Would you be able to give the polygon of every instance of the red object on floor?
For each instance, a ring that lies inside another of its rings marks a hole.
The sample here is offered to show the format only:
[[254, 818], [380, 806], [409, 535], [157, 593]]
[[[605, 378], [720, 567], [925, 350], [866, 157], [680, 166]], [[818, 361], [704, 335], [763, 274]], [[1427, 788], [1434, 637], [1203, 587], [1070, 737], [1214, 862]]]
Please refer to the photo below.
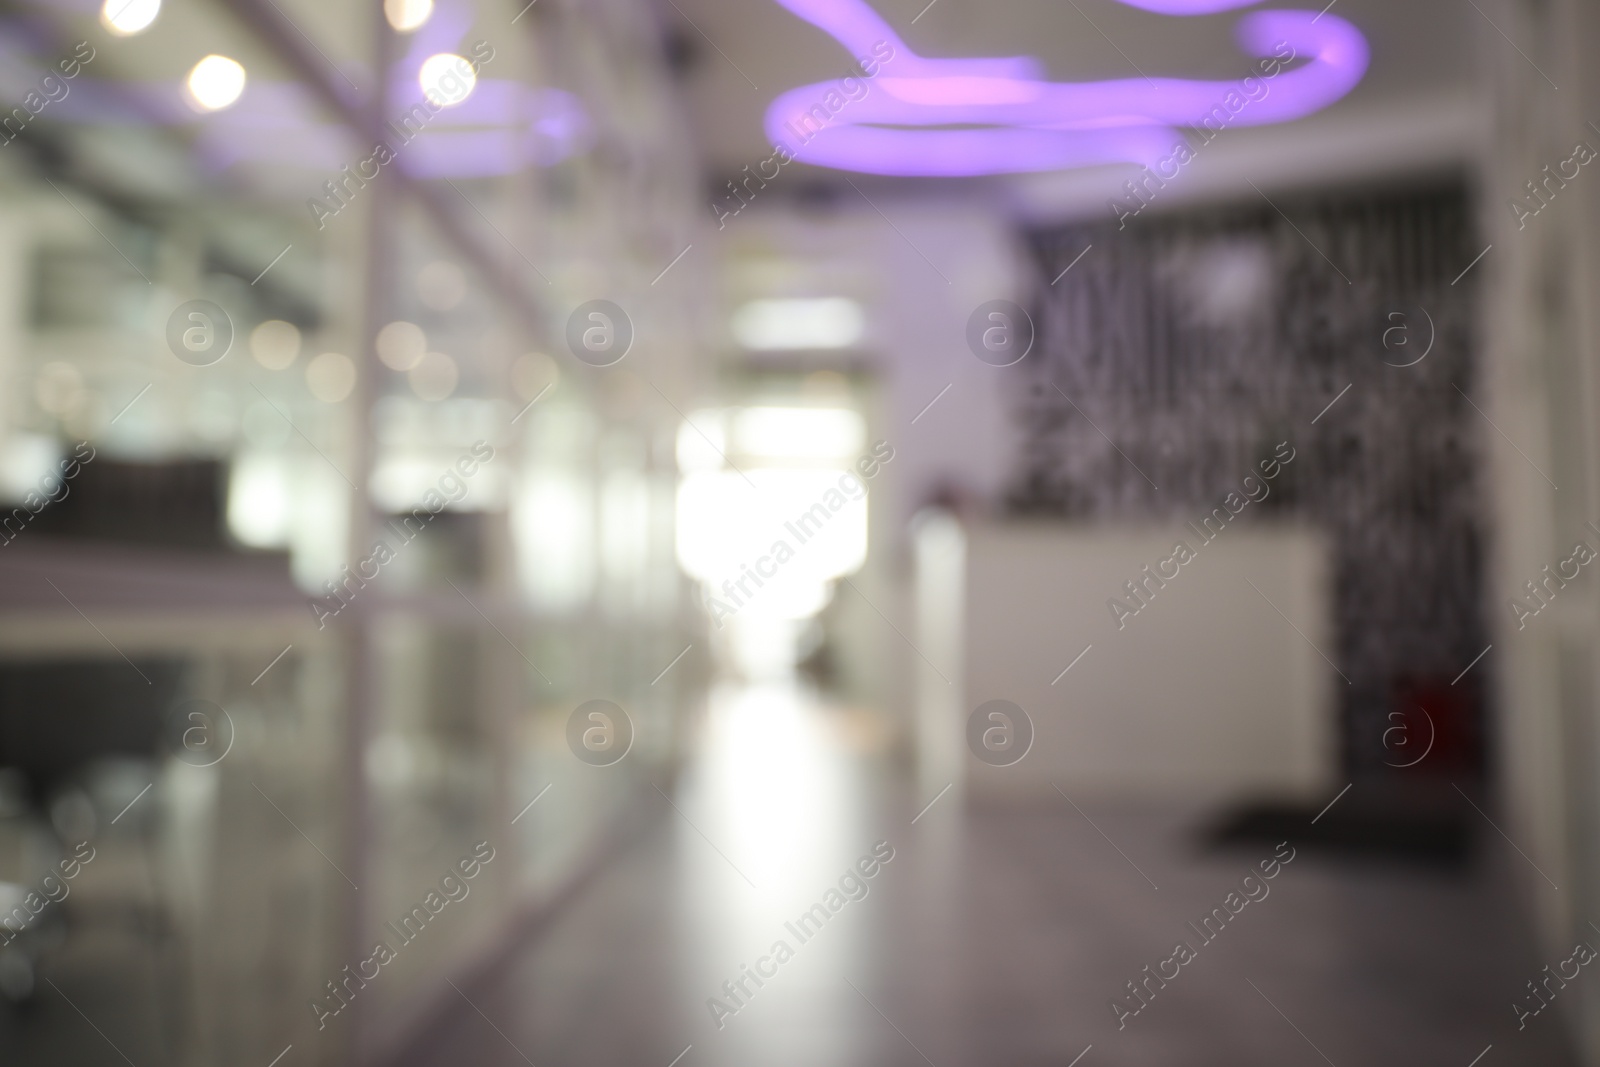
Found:
[[1438, 679], [1408, 679], [1398, 683], [1382, 737], [1383, 759], [1388, 765], [1409, 773], [1434, 776], [1479, 774], [1483, 765], [1482, 736], [1475, 693]]

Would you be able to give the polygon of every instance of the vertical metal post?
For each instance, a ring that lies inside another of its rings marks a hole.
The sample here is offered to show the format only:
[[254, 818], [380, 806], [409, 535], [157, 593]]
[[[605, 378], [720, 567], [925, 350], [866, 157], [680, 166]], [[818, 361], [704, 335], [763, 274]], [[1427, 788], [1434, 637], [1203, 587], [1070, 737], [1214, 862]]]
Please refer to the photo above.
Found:
[[[372, 861], [379, 829], [366, 772], [366, 757], [381, 715], [381, 661], [375, 631], [382, 617], [381, 589], [372, 588], [369, 599], [358, 601], [349, 636], [347, 712], [343, 791], [347, 814], [347, 852], [360, 892], [352, 893], [344, 916], [346, 959], [365, 959], [376, 902], [381, 900], [380, 867]], [[363, 559], [371, 547], [381, 519], [373, 509], [370, 483], [375, 451], [371, 420], [383, 369], [376, 357], [375, 338], [387, 318], [393, 281], [392, 261], [397, 249], [394, 218], [401, 205], [391, 174], [370, 183], [365, 191], [362, 310], [356, 356], [357, 380], [347, 425], [354, 492], [349, 511], [349, 559]], [[381, 138], [388, 109], [388, 83], [394, 37], [379, 3], [372, 8], [372, 69], [377, 72], [358, 133], [367, 148]], [[376, 1048], [371, 998], [353, 998], [351, 1005], [352, 1060], [367, 1063]]]

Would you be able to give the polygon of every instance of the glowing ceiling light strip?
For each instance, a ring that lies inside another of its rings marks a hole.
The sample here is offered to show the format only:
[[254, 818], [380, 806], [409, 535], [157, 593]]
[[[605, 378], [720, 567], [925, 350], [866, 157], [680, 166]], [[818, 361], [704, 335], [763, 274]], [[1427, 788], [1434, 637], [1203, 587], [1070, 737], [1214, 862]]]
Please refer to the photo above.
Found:
[[[840, 95], [837, 82], [815, 83], [784, 92], [769, 106], [764, 123], [768, 136], [804, 162], [848, 170], [908, 176], [953, 176], [1036, 171], [1118, 162], [1150, 164], [1173, 150], [1179, 127], [1198, 127], [1240, 89], [1240, 82], [1161, 78], [1069, 83], [1044, 81], [1042, 65], [1033, 57], [935, 59], [916, 55], [864, 0], [777, 0], [782, 6], [831, 35], [855, 56], [882, 55], [886, 43], [894, 53], [878, 70], [874, 87], [844, 108], [824, 109], [829, 121], [806, 120], [829, 95]], [[1284, 123], [1320, 109], [1345, 96], [1363, 77], [1370, 57], [1366, 40], [1353, 25], [1335, 16], [1304, 11], [1262, 11], [1243, 17], [1236, 31], [1242, 49], [1261, 60], [1259, 81], [1270, 86], [1245, 107], [1225, 109], [1231, 125]], [[1166, 14], [1203, 14], [1243, 6], [1255, 0], [1122, 0], [1131, 5]]]

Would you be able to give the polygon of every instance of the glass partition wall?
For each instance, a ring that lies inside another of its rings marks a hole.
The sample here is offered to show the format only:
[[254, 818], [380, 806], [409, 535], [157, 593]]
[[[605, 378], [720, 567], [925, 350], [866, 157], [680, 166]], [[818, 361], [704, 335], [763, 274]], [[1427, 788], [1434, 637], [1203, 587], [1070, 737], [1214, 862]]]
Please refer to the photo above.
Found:
[[693, 170], [649, 15], [629, 1], [406, 0], [333, 5], [287, 0], [84, 0], [0, 6], [0, 87], [8, 107], [0, 163], [0, 895], [0, 1008], [0, 1044], [70, 1063], [118, 1051], [140, 1064], [379, 1062], [455, 993], [448, 980], [485, 965], [667, 776], [700, 687], [705, 639], [673, 558], [674, 434], [697, 389], [691, 362], [705, 316], [694, 303]]

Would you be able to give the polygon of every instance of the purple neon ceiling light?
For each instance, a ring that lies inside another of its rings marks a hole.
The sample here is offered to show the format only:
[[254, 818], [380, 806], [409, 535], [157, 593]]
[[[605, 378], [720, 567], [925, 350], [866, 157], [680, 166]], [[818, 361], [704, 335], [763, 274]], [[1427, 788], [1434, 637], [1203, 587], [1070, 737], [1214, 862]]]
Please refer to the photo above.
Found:
[[[777, 0], [786, 9], [830, 34], [854, 56], [872, 56], [875, 43], [888, 42], [895, 54], [871, 80], [873, 90], [838, 109], [824, 125], [802, 119], [839, 86], [827, 81], [798, 87], [777, 97], [766, 111], [765, 132], [801, 161], [845, 170], [903, 176], [963, 176], [1040, 171], [1122, 162], [1150, 165], [1173, 152], [1180, 127], [1196, 127], [1240, 87], [1240, 82], [1161, 78], [1136, 78], [1078, 83], [1046, 81], [1042, 64], [1033, 57], [936, 59], [917, 55], [864, 0]], [[1283, 56], [1285, 44], [1295, 59], [1262, 80], [1268, 90], [1239, 109], [1227, 108], [1231, 126], [1282, 123], [1322, 109], [1347, 94], [1365, 75], [1369, 54], [1365, 38], [1350, 22], [1326, 13], [1281, 10], [1255, 12], [1240, 20], [1235, 35], [1244, 52], [1264, 60]], [[1247, 6], [1258, 0], [1121, 0], [1140, 9], [1168, 15], [1200, 15]], [[812, 133], [807, 140], [796, 136], [796, 129]]]

